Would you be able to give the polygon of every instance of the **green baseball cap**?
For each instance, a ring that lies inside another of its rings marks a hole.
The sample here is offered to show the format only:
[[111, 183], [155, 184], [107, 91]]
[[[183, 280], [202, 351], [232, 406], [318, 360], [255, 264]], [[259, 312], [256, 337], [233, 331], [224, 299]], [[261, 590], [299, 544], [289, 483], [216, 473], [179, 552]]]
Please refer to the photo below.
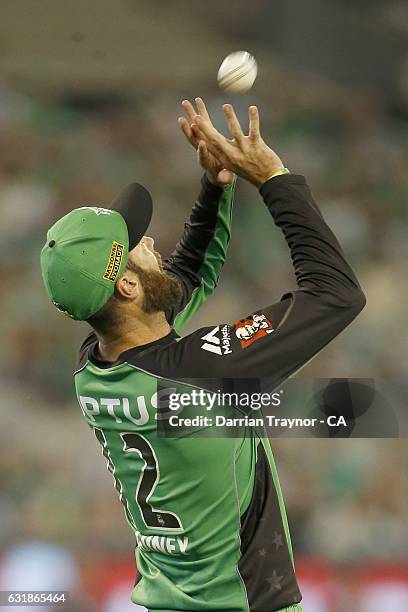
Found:
[[[152, 213], [152, 205], [150, 194], [139, 184], [133, 183], [111, 204], [112, 208], [85, 206], [73, 210], [59, 220], [48, 230], [46, 242], [41, 252], [41, 271], [46, 290], [53, 303], [61, 312], [76, 320], [86, 320], [98, 311], [113, 295], [116, 280], [122, 275], [126, 267], [129, 252], [141, 239], [148, 227]], [[114, 208], [121, 208], [120, 212]]]

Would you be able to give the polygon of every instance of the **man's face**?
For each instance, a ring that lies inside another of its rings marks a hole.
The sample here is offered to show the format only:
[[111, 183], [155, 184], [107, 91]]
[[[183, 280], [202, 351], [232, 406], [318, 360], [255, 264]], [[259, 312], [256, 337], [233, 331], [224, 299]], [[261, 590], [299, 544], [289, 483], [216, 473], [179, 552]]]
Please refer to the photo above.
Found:
[[148, 314], [163, 311], [168, 311], [178, 303], [181, 297], [182, 290], [178, 279], [174, 276], [166, 273], [163, 269], [162, 259], [159, 253], [154, 250], [154, 239], [144, 236], [135, 248], [129, 252], [127, 268], [137, 275], [143, 290], [143, 310]]

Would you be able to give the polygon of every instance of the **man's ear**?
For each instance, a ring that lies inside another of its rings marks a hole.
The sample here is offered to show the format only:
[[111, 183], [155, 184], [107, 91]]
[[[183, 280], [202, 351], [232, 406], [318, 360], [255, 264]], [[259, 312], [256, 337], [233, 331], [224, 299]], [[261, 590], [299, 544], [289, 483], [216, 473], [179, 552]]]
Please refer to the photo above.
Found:
[[125, 273], [117, 280], [116, 285], [116, 289], [120, 296], [126, 299], [133, 300], [140, 295], [141, 287], [140, 282], [136, 274], [129, 270], [125, 270]]

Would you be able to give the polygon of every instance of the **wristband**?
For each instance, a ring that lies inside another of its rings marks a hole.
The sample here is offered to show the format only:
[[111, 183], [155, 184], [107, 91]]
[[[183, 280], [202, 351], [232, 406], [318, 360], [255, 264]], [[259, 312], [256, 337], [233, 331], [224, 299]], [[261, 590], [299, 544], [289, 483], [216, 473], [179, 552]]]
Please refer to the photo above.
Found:
[[270, 176], [265, 182], [277, 176], [280, 176], [286, 174], [290, 174], [289, 168], [283, 167]]

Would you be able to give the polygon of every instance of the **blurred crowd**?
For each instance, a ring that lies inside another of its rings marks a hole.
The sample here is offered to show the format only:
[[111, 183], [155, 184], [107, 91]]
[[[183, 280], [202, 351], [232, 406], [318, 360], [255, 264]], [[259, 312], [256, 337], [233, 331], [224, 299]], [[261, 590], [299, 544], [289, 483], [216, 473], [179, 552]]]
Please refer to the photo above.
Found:
[[[200, 171], [193, 152], [179, 132], [176, 119], [182, 108], [173, 93], [147, 96], [128, 103], [116, 98], [69, 99], [61, 103], [36, 101], [3, 88], [0, 92], [0, 207], [2, 219], [2, 309], [9, 315], [2, 318], [2, 371], [68, 398], [70, 384], [67, 374], [71, 365], [76, 340], [83, 334], [83, 327], [69, 325], [50, 309], [41, 286], [38, 259], [47, 229], [60, 215], [82, 204], [106, 205], [128, 181], [139, 180], [151, 190], [156, 207], [151, 231], [163, 256], [171, 253], [199, 188]], [[408, 254], [406, 237], [408, 182], [408, 122], [386, 115], [379, 99], [349, 92], [310, 78], [288, 83], [284, 75], [277, 72], [274, 79], [278, 90], [271, 98], [267, 91], [237, 98], [236, 108], [244, 125], [248, 101], [259, 103], [264, 136], [293, 172], [305, 174], [325, 215], [341, 241], [367, 295], [368, 306], [357, 322], [311, 365], [307, 374], [381, 377], [403, 375], [408, 341], [403, 331], [408, 285], [405, 264]], [[232, 320], [278, 297], [295, 283], [287, 250], [279, 231], [273, 227], [255, 189], [241, 181], [237, 190], [232, 242], [220, 287], [193, 323]], [[210, 90], [205, 97], [217, 127], [225, 129], [221, 109], [222, 95]]]
[[[179, 131], [176, 120], [182, 109], [173, 91], [150, 90], [129, 100], [116, 96], [71, 96], [61, 99], [33, 98], [2, 84], [0, 88], [0, 206], [2, 253], [0, 268], [1, 347], [0, 512], [0, 584], [14, 589], [16, 574], [27, 576], [42, 567], [55, 569], [54, 584], [78, 593], [71, 610], [100, 610], [101, 575], [119, 591], [105, 612], [124, 611], [122, 585], [111, 576], [128, 576], [125, 599], [132, 579], [132, 534], [128, 531], [96, 442], [83, 423], [74, 396], [72, 375], [77, 346], [87, 326], [67, 321], [49, 302], [43, 290], [39, 267], [39, 254], [49, 226], [64, 213], [83, 204], [107, 205], [124, 185], [136, 179], [152, 192], [155, 208], [151, 232], [163, 257], [171, 253], [199, 189], [200, 172], [193, 152]], [[355, 91], [316, 76], [286, 73], [276, 66], [270, 82], [233, 102], [245, 127], [247, 104], [259, 104], [263, 135], [294, 173], [305, 174], [323, 213], [340, 240], [367, 295], [367, 307], [360, 317], [300, 374], [304, 377], [359, 377], [382, 378], [406, 375], [408, 278], [405, 267], [408, 256], [408, 116], [393, 112], [384, 96], [372, 91]], [[273, 443], [286, 500], [296, 553], [301, 560], [322, 559], [342, 576], [375, 561], [384, 567], [403, 568], [408, 564], [407, 449], [402, 440], [277, 440]], [[237, 189], [231, 246], [219, 288], [197, 316], [193, 327], [238, 319], [295, 287], [287, 246], [272, 224], [255, 189], [241, 181]], [[209, 86], [205, 91], [183, 91], [182, 96], [203, 95], [216, 125], [225, 132], [221, 108], [225, 96]], [[309, 612], [354, 611], [351, 602], [333, 605], [314, 589], [311, 579]], [[393, 607], [403, 609], [408, 597], [405, 590]], [[362, 602], [359, 612], [381, 609]], [[309, 574], [304, 563], [305, 585]]]

